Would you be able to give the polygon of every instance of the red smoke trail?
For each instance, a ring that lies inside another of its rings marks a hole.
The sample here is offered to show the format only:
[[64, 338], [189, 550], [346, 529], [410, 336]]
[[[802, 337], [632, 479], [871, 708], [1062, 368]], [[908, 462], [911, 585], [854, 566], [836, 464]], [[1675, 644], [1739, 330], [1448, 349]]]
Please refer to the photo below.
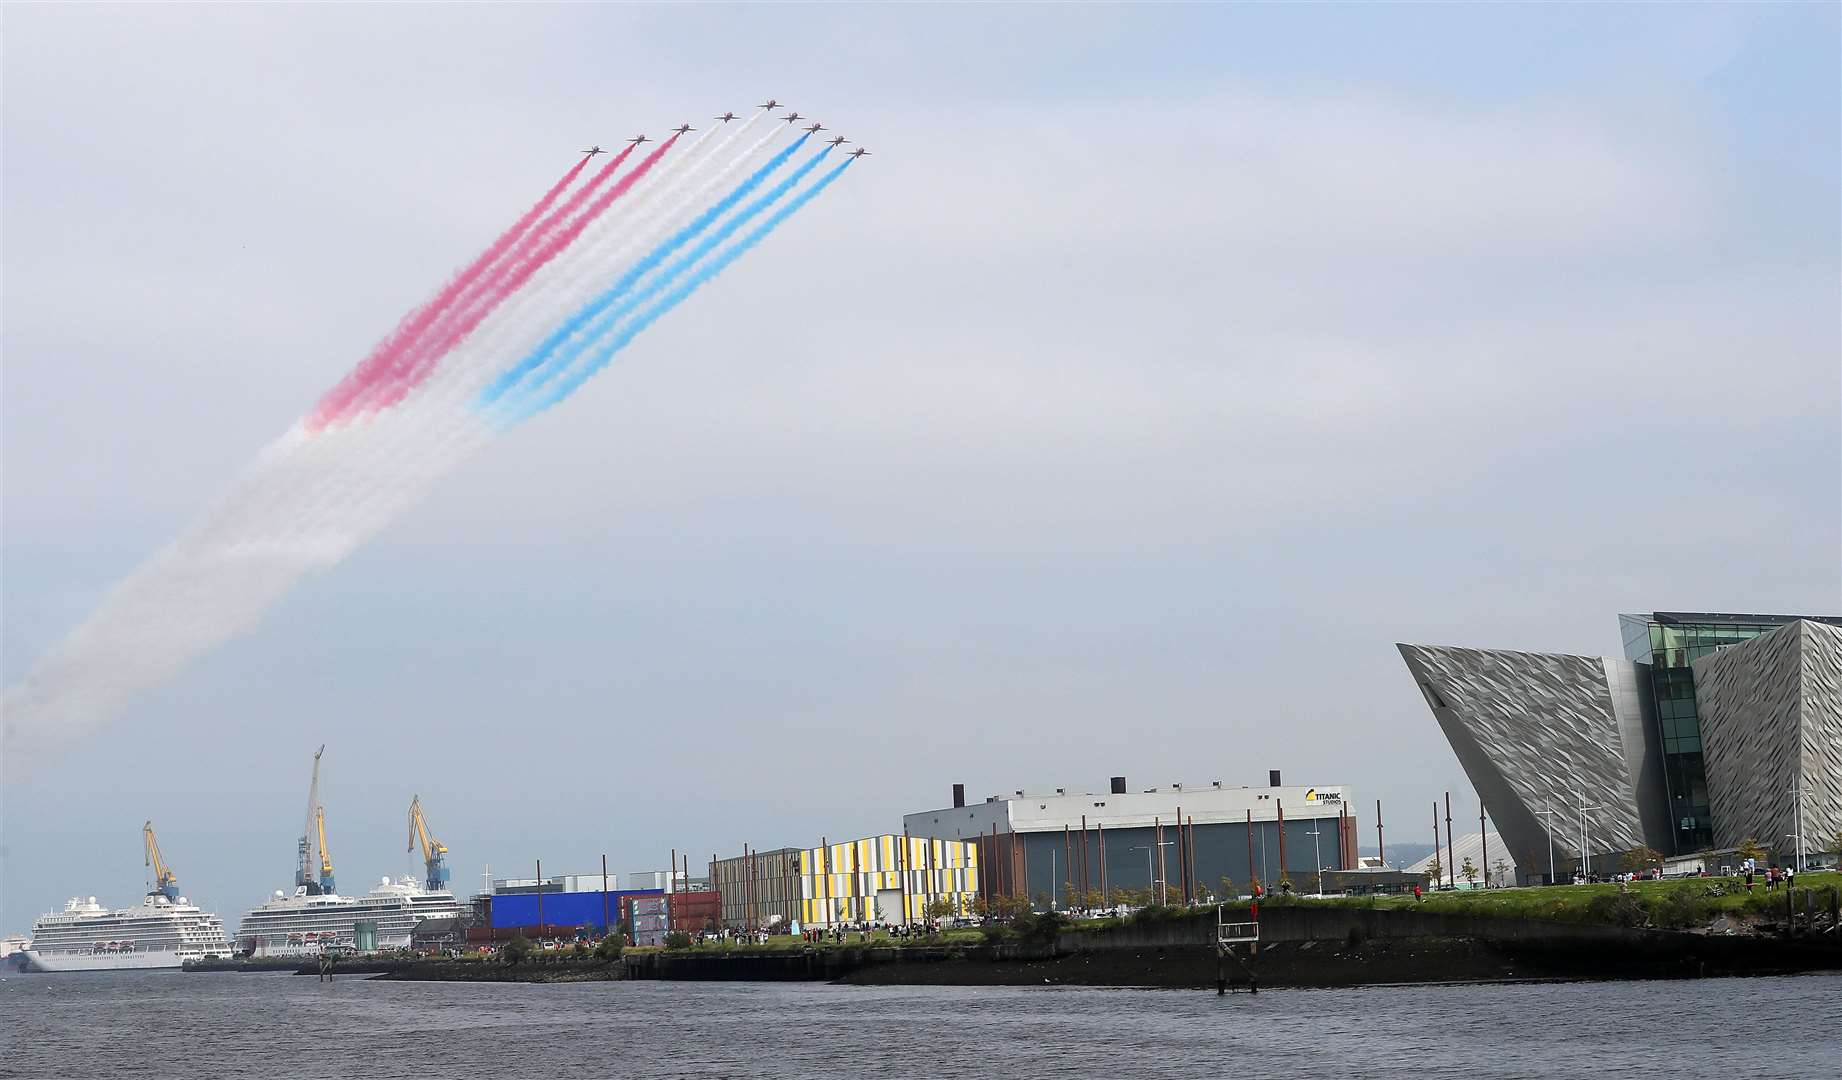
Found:
[[350, 407], [371, 385], [387, 375], [397, 355], [415, 342], [507, 251], [580, 175], [590, 159], [586, 157], [573, 166], [528, 210], [471, 263], [458, 274], [430, 301], [414, 310], [316, 405], [307, 422], [308, 429], [316, 431], [333, 421], [344, 418]]
[[676, 134], [665, 140], [634, 169], [598, 197], [568, 225], [541, 240], [535, 234], [525, 246], [526, 250], [509, 259], [510, 271], [495, 275], [469, 310], [437, 331], [421, 350], [414, 363], [395, 380], [374, 387], [361, 404], [367, 410], [381, 410], [399, 403], [412, 389], [431, 374], [438, 359], [472, 332], [497, 306], [523, 286], [530, 277], [569, 246], [590, 223], [648, 173], [681, 136]]

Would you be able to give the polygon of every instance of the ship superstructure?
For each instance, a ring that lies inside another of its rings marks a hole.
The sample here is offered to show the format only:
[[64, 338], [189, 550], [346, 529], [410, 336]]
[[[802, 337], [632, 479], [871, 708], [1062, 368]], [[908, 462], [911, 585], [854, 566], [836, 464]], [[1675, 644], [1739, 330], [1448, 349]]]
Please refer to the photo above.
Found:
[[416, 925], [425, 919], [459, 917], [461, 905], [449, 891], [428, 891], [410, 878], [386, 879], [364, 896], [347, 897], [326, 893], [310, 893], [298, 886], [292, 895], [280, 894], [244, 914], [237, 933], [237, 947], [244, 955], [263, 956], [309, 955], [331, 948], [348, 948], [363, 952], [409, 947]]

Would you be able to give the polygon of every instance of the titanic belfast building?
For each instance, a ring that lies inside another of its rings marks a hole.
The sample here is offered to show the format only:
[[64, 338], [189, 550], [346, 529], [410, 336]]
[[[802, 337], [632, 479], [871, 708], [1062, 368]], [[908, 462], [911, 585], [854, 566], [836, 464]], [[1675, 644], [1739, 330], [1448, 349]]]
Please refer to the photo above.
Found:
[[1842, 617], [1657, 612], [1619, 616], [1624, 658], [1411, 644], [1397, 646], [1417, 685], [1520, 867], [1538, 875], [1547, 865], [1550, 842], [1557, 860], [1573, 866], [1583, 838], [1594, 870], [1615, 869], [1619, 854], [1645, 845], [1667, 855], [1724, 849], [1753, 838], [1787, 863], [1801, 833], [1805, 852], [1824, 850], [1842, 828]]

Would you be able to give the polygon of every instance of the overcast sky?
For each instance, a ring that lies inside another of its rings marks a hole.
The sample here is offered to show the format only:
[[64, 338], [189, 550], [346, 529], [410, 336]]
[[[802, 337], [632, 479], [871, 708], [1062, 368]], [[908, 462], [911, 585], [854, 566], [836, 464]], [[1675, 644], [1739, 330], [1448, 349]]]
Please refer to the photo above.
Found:
[[291, 878], [312, 749], [327, 743], [322, 790], [343, 891], [408, 868], [403, 813], [418, 792], [465, 892], [493, 874], [662, 867], [671, 848], [709, 855], [884, 832], [950, 793], [1185, 781], [1346, 783], [1372, 837], [1373, 798], [1386, 800], [1392, 838], [1426, 839], [1428, 802], [1450, 789], [1461, 820], [1476, 803], [1393, 645], [1401, 641], [1617, 654], [1620, 610], [1842, 611], [1842, 345], [1838, 329], [1838, 11], [1833, 5], [1068, 7], [7, 6], [4, 12], [4, 680], [12, 684], [118, 580], [224, 490], [238, 469], [567, 166], [576, 150], [779, 97], [876, 152], [795, 222], [641, 340], [578, 397], [489, 447], [367, 550], [301, 588], [259, 627], [57, 757], [6, 774], [0, 931], [19, 930], [72, 893], [131, 903], [144, 882], [138, 827], [151, 816], [187, 893], [233, 919]]

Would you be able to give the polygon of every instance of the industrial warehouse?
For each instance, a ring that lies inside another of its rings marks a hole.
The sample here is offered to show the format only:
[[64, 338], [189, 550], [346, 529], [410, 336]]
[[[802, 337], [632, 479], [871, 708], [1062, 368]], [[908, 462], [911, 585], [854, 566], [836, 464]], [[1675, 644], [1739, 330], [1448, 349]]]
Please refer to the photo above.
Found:
[[903, 815], [903, 830], [808, 846], [746, 847], [736, 856], [711, 856], [704, 878], [692, 878], [688, 856], [672, 851], [671, 870], [629, 873], [623, 890], [616, 874], [593, 872], [493, 880], [491, 894], [474, 897], [468, 942], [503, 942], [513, 937], [594, 938], [624, 924], [635, 944], [657, 944], [671, 932], [830, 930], [871, 925], [914, 925], [981, 914], [1002, 897], [1043, 909], [1096, 908], [1130, 897], [1142, 902], [1175, 903], [1275, 889], [1362, 891], [1398, 886], [1397, 877], [1357, 860], [1357, 821], [1346, 785], [1284, 786], [1275, 770], [1265, 788], [1173, 785], [1130, 792], [1124, 777], [1113, 777], [1104, 793], [1018, 791], [968, 804], [963, 783], [952, 785], [952, 806]]

